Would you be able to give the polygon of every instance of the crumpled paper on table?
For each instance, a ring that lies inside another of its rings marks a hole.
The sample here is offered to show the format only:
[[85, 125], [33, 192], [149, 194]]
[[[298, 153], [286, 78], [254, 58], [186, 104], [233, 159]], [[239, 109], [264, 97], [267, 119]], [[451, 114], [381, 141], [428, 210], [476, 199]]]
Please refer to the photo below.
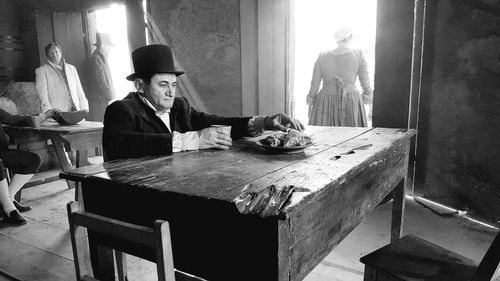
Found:
[[294, 191], [299, 191], [294, 185], [287, 185], [281, 186], [271, 185], [259, 191], [247, 191], [250, 187], [248, 184], [243, 190], [242, 194], [235, 198], [234, 202], [238, 210], [242, 214], [257, 214], [262, 217], [277, 216], [281, 215], [283, 210], [288, 203]]

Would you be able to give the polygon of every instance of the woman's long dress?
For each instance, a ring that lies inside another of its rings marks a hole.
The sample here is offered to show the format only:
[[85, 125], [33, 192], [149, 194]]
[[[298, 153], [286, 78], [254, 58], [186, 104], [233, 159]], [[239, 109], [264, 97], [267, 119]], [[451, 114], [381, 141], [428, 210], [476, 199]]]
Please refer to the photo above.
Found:
[[[372, 91], [369, 79], [367, 64], [361, 50], [348, 49], [348, 50], [341, 52], [334, 50], [326, 52], [320, 54], [315, 64], [313, 74], [309, 96], [314, 98], [314, 104], [311, 106], [309, 114], [309, 125], [367, 127], [367, 122], [366, 115], [362, 96], [363, 93], [367, 96], [371, 95]], [[362, 93], [355, 85], [357, 76], [363, 89]], [[321, 80], [324, 83], [319, 91]]]

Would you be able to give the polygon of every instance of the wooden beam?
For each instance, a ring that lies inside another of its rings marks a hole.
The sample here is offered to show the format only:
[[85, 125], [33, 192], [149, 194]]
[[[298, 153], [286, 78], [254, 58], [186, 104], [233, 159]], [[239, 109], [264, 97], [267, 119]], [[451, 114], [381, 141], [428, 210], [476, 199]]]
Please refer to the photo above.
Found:
[[413, 26], [414, 0], [378, 0], [377, 9], [377, 18], [376, 41], [375, 53], [376, 59], [374, 83], [375, 85], [373, 107], [373, 127], [407, 128], [408, 124], [408, 110], [410, 90], [411, 64], [413, 37]]
[[125, 0], [126, 6], [127, 31], [128, 33], [129, 47], [131, 51], [139, 47], [146, 45], [146, 37], [145, 32], [146, 24], [145, 24], [143, 11], [138, 0]]
[[257, 87], [258, 79], [258, 63], [257, 56], [258, 52], [257, 39], [257, 0], [240, 0], [240, 21], [241, 43], [241, 64], [242, 86], [242, 115], [247, 116], [258, 115], [258, 91]]
[[[414, 22], [413, 41], [412, 64], [409, 111], [408, 122], [408, 129], [417, 129], [418, 125], [419, 99], [420, 96], [422, 57], [424, 18], [424, 0], [415, 0], [415, 15]], [[407, 177], [405, 183], [405, 189], [407, 194], [413, 195], [414, 188], [416, 143], [418, 135], [410, 140], [410, 149], [408, 171]]]
[[422, 73], [420, 91], [420, 99], [418, 116], [418, 140], [415, 158], [414, 196], [423, 196], [427, 171], [427, 163], [428, 143], [430, 111], [431, 96], [432, 83], [434, 67], [434, 48], [437, 5], [439, 4], [435, 1], [426, 1], [425, 3], [424, 20], [424, 34], [425, 42], [423, 47], [422, 60]]

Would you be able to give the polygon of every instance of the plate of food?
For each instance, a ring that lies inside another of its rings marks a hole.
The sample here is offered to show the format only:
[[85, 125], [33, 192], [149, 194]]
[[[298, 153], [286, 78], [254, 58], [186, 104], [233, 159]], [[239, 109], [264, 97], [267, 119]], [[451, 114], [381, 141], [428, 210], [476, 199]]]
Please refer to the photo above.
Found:
[[261, 140], [257, 141], [258, 145], [267, 151], [273, 153], [295, 153], [302, 152], [306, 148], [313, 145], [312, 138], [309, 136], [303, 133], [293, 129], [291, 129], [286, 133], [282, 132], [274, 133]]

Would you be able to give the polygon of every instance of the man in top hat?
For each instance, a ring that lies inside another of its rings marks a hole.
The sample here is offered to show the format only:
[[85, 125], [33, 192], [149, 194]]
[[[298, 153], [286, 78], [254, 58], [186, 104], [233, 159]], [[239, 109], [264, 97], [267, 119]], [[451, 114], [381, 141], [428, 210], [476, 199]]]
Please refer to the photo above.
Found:
[[105, 110], [107, 105], [115, 97], [115, 92], [111, 75], [107, 59], [111, 50], [114, 45], [109, 34], [103, 33], [97, 33], [96, 36], [95, 50], [89, 59], [88, 64], [88, 88], [86, 92], [89, 103], [90, 111], [87, 120], [98, 121], [102, 122], [103, 120]]
[[[186, 98], [176, 97], [177, 77], [185, 73], [175, 68], [171, 49], [164, 45], [149, 45], [133, 50], [132, 59], [135, 72], [126, 78], [133, 82], [136, 90], [122, 100], [116, 101], [107, 107], [104, 119], [103, 144], [105, 154], [108, 160], [128, 158], [136, 158], [152, 155], [165, 155], [180, 151], [212, 148], [227, 149], [232, 145], [232, 139], [255, 135], [264, 130], [281, 130], [286, 131], [288, 127], [302, 131], [304, 127], [301, 122], [282, 113], [271, 116], [237, 117], [222, 117], [201, 112], [194, 109]], [[222, 127], [215, 127], [211, 125], [224, 125], [231, 126], [230, 133]]]

